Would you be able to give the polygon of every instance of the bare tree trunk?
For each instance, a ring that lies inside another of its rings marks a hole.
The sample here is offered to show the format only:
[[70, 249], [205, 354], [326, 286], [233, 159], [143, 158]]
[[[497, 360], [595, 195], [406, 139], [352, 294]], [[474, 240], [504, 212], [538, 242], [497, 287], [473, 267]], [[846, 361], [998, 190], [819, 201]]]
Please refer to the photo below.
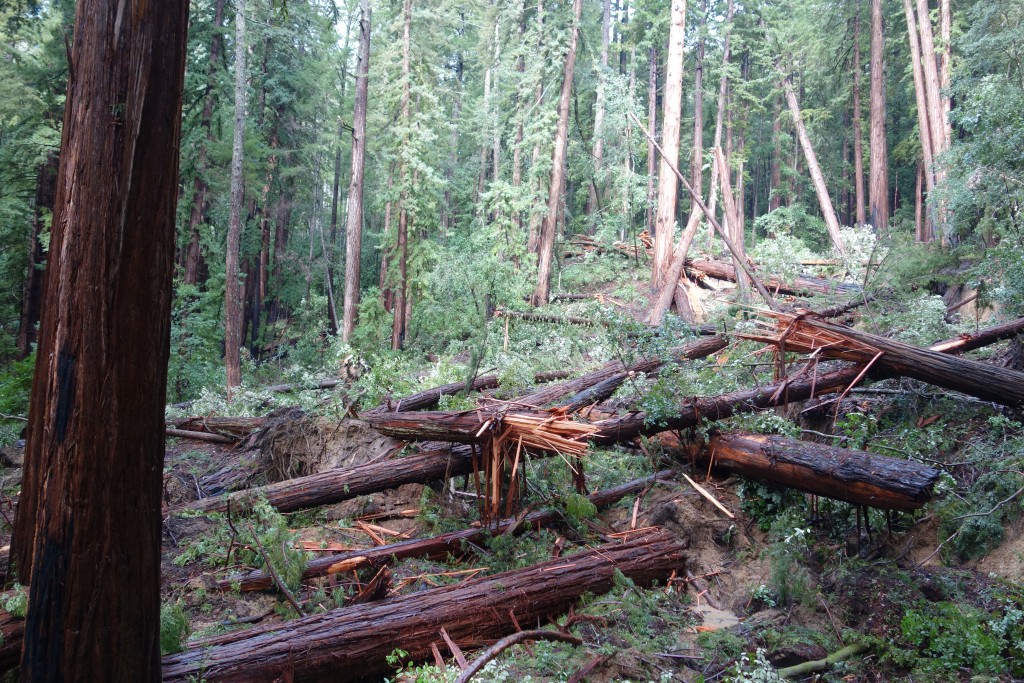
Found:
[[[344, 130], [343, 123], [339, 116], [337, 138], [335, 145], [334, 166], [332, 183], [331, 212], [329, 234], [324, 250], [324, 255], [326, 263], [328, 331], [331, 336], [337, 336], [340, 330], [340, 326], [338, 321], [334, 287], [334, 266], [338, 221], [338, 206], [340, 191], [341, 157], [342, 159], [341, 140]], [[343, 79], [348, 76], [343, 69]], [[342, 88], [342, 100], [344, 88]]]
[[[528, 254], [539, 254], [540, 228], [542, 217], [540, 213], [531, 209], [529, 221]], [[543, 0], [537, 0], [536, 13], [538, 42], [537, 47], [538, 54], [542, 54], [544, 46], [544, 35], [543, 28], [544, 6]], [[543, 102], [543, 86], [545, 78], [542, 69], [535, 86], [534, 105], [534, 110], [539, 112]], [[539, 141], [534, 144], [531, 159], [531, 168], [536, 168], [540, 157], [541, 149]], [[538, 184], [538, 194], [542, 188]]]
[[861, 110], [861, 76], [860, 53], [860, 1], [855, 3], [853, 59], [853, 97], [854, 173], [856, 225], [863, 225], [867, 222], [864, 189], [864, 177], [863, 146], [861, 124], [862, 119]]
[[781, 195], [779, 191], [781, 187], [781, 102], [778, 105], [779, 113], [775, 116], [773, 124], [773, 152], [771, 162], [769, 185], [769, 212], [773, 211], [781, 207]]
[[[653, 136], [657, 134], [657, 95], [658, 73], [658, 57], [657, 48], [652, 45], [649, 49], [648, 107], [648, 126]], [[655, 190], [656, 168], [656, 153], [652, 140], [647, 141], [647, 173], [648, 177], [646, 217], [645, 226], [649, 233], [653, 234], [655, 230], [655, 207], [656, 197]]]
[[877, 231], [886, 232], [888, 228], [890, 209], [888, 194], [888, 170], [887, 145], [885, 129], [886, 101], [884, 62], [883, 0], [871, 0], [871, 54], [870, 65], [871, 77], [870, 100], [870, 157], [869, 180], [869, 221]]
[[550, 288], [550, 271], [559, 205], [565, 182], [565, 166], [567, 147], [569, 113], [576, 53], [578, 32], [582, 11], [582, 0], [574, 0], [574, 18], [566, 60], [559, 106], [559, 118], [554, 145], [552, 173], [548, 201], [548, 211], [543, 224], [540, 237], [538, 265], [538, 282], [530, 301], [535, 307], [548, 304]]
[[730, 180], [731, 173], [727, 161], [720, 148], [716, 147], [714, 151], [723, 200], [723, 212], [727, 218], [730, 237], [737, 248], [738, 254], [733, 256], [738, 288], [740, 299], [746, 301], [749, 297], [750, 284], [744, 273], [740, 261], [745, 257], [744, 237], [738, 215], [739, 209], [735, 202]]
[[[728, 98], [728, 67], [731, 57], [730, 49], [731, 27], [734, 15], [734, 0], [729, 0], [726, 21], [729, 26], [725, 35], [723, 46], [722, 73], [720, 79], [716, 114], [715, 129], [712, 148], [721, 147], [723, 126], [726, 114], [726, 105]], [[712, 163], [711, 176], [711, 184], [708, 205], [713, 214], [716, 210], [717, 198], [719, 189], [718, 168], [716, 164]], [[696, 223], [700, 220], [701, 212], [691, 211], [686, 231], [696, 230]], [[709, 222], [708, 229], [709, 243], [714, 243], [714, 229]], [[776, 125], [779, 125], [779, 117], [776, 117]]]
[[46, 258], [40, 238], [45, 228], [45, 223], [42, 211], [54, 209], [59, 159], [55, 152], [38, 168], [31, 232], [29, 238], [27, 269], [23, 286], [19, 320], [19, 329], [16, 344], [19, 358], [27, 358], [37, 340], [36, 326], [40, 319], [43, 291], [44, 272], [40, 269], [45, 265]]
[[[400, 192], [398, 231], [395, 256], [398, 262], [398, 280], [395, 290], [395, 304], [393, 310], [392, 349], [397, 350], [402, 348], [406, 331], [407, 297], [408, 293], [407, 272], [408, 240], [408, 167], [403, 159], [400, 171], [401, 193]], [[401, 116], [403, 124], [403, 130], [408, 131], [411, 116], [410, 109], [410, 81], [411, 11], [411, 0], [405, 0], [403, 12], [403, 30], [402, 57], [403, 91], [401, 103]], [[408, 133], [403, 138], [403, 146], [408, 145]]]
[[943, 114], [945, 107], [942, 101], [941, 84], [936, 62], [936, 54], [927, 0], [917, 0], [918, 20], [922, 58], [922, 68], [933, 152], [933, 158], [938, 156], [948, 148], [949, 138], [947, 134], [948, 124], [944, 121]]
[[161, 499], [165, 394], [169, 341], [181, 111], [188, 15], [188, 2], [121, 3], [110, 0], [82, 0], [78, 3], [62, 141], [39, 351], [33, 383], [24, 477], [11, 552], [23, 584], [30, 587], [21, 664], [21, 681], [160, 681], [159, 614]]
[[[699, 38], [695, 55], [694, 78], [694, 116], [693, 139], [693, 157], [691, 161], [691, 185], [698, 194], [703, 194], [703, 129], [704, 125], [703, 106], [703, 88], [704, 60], [706, 43], [705, 32], [707, 9], [707, 0], [702, 0], [700, 13]], [[697, 209], [691, 208], [691, 216], [694, 214], [701, 215]]]
[[784, 93], [791, 112], [795, 128], [804, 153], [830, 238], [836, 251], [842, 256], [846, 257], [846, 251], [840, 233], [840, 227], [829, 196], [826, 184], [809, 137], [803, 122], [798, 101], [792, 87], [791, 78], [787, 76], [783, 82]]
[[225, 354], [228, 394], [230, 399], [233, 388], [241, 384], [240, 349], [242, 342], [242, 293], [239, 281], [239, 259], [244, 193], [244, 135], [246, 108], [246, 45], [245, 0], [236, 0], [235, 72], [235, 91], [234, 132], [231, 171], [230, 212], [226, 249], [225, 322]]
[[664, 152], [660, 167], [653, 261], [652, 266], [652, 289], [658, 290], [665, 285], [670, 265], [675, 223], [678, 182], [670, 167], [678, 164], [680, 133], [686, 5], [686, 0], [673, 0], [672, 4], [663, 111], [662, 147]]
[[[603, 9], [601, 29], [601, 52], [596, 97], [596, 108], [593, 138], [594, 176], [588, 189], [588, 197], [585, 212], [589, 218], [597, 208], [599, 203], [598, 190], [598, 179], [602, 169], [604, 146], [602, 134], [605, 116], [606, 101], [605, 84], [608, 69], [611, 20], [611, 0], [603, 0]], [[592, 219], [590, 225], [592, 229], [597, 225]]]
[[209, 63], [207, 73], [207, 92], [200, 120], [200, 127], [206, 131], [206, 143], [199, 150], [193, 185], [193, 203], [189, 223], [189, 243], [186, 249], [183, 282], [187, 285], [197, 284], [202, 257], [199, 232], [199, 228], [208, 209], [207, 195], [208, 187], [204, 176], [208, 166], [207, 146], [213, 139], [211, 122], [216, 96], [216, 72], [223, 43], [222, 29], [224, 12], [224, 0], [217, 0], [213, 26], [214, 32], [210, 46]]
[[363, 214], [363, 193], [365, 162], [368, 91], [368, 76], [371, 41], [371, 8], [368, 0], [361, 0], [359, 27], [360, 34], [356, 72], [356, 87], [353, 120], [351, 175], [348, 196], [348, 209], [346, 229], [346, 264], [342, 337], [344, 342], [350, 342], [356, 325], [360, 294], [361, 247]]
[[923, 218], [923, 199], [922, 195], [923, 189], [923, 177], [925, 174], [923, 163], [919, 160], [917, 167], [915, 193], [915, 237], [918, 242], [925, 242], [930, 241], [925, 233], [925, 228]]

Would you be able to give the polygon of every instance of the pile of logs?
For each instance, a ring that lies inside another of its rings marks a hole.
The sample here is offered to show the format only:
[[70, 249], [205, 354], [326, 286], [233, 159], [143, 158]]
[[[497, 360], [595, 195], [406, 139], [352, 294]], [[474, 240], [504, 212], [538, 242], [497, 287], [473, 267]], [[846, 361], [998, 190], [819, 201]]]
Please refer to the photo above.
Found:
[[[426, 445], [415, 455], [320, 473], [191, 503], [192, 510], [213, 511], [244, 507], [258, 495], [285, 512], [326, 504], [415, 482], [444, 481], [457, 476], [473, 477], [485, 524], [429, 538], [404, 540], [367, 550], [341, 552], [310, 561], [302, 572], [305, 581], [366, 568], [382, 568], [400, 558], [458, 556], [489, 535], [510, 534], [558, 522], [558, 512], [541, 509], [517, 516], [512, 504], [521, 458], [557, 455], [573, 464], [585, 460], [588, 444], [621, 443], [659, 434], [662, 443], [695, 467], [733, 472], [822, 496], [888, 510], [914, 511], [929, 501], [940, 471], [924, 464], [862, 451], [772, 436], [713, 431], [709, 439], [688, 439], [679, 431], [735, 415], [849, 391], [854, 385], [879, 378], [907, 376], [1003, 405], [1024, 406], [1024, 373], [956, 357], [960, 353], [1023, 333], [1024, 319], [922, 349], [837, 325], [813, 314], [766, 313], [757, 329], [742, 336], [775, 346], [780, 362], [793, 352], [810, 355], [802, 368], [771, 384], [717, 396], [679, 397], [674, 414], [654, 420], [642, 411], [610, 412], [602, 403], [633, 375], [657, 373], [668, 362], [689, 363], [720, 351], [729, 343], [724, 336], [701, 337], [673, 350], [668, 358], [644, 358], [628, 364], [613, 362], [573, 380], [542, 386], [512, 401], [483, 400], [471, 411], [429, 411], [440, 395], [467, 388], [461, 383], [435, 388], [362, 414], [361, 418], [386, 435]], [[639, 583], [664, 579], [685, 564], [679, 541], [660, 531], [524, 569], [302, 618], [282, 626], [267, 626], [215, 638], [183, 653], [164, 658], [165, 680], [184, 681], [201, 674], [206, 680], [343, 680], [386, 672], [385, 656], [399, 646], [416, 660], [465, 647], [479, 647], [564, 610], [583, 593], [607, 590], [616, 569]], [[222, 579], [221, 588], [265, 590], [275, 583], [272, 573], [256, 570]], [[591, 503], [600, 507], [652, 485], [667, 472], [591, 495]], [[210, 422], [193, 421], [180, 426], [217, 433]], [[17, 639], [17, 623], [3, 629]]]

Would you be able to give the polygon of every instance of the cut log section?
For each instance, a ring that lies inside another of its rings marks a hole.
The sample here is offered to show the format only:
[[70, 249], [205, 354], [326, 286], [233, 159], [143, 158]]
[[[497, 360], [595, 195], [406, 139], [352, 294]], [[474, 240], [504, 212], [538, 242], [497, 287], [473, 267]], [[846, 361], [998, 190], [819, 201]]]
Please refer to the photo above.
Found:
[[[367, 549], [347, 552], [322, 557], [309, 561], [303, 573], [303, 580], [390, 563], [395, 560], [417, 557], [445, 557], [449, 554], [458, 554], [463, 552], [467, 544], [480, 544], [488, 536], [510, 533], [517, 533], [550, 525], [561, 518], [561, 511], [554, 509], [535, 511], [519, 519], [506, 519], [494, 524], [451, 532], [424, 539], [413, 539]], [[587, 498], [598, 508], [606, 507], [626, 496], [640, 491], [660, 480], [666, 480], [673, 474], [669, 469], [656, 474], [629, 482], [625, 484], [592, 494]], [[242, 591], [267, 590], [273, 587], [273, 577], [265, 570], [256, 570], [218, 581], [218, 587], [224, 590], [238, 589]]]
[[706, 442], [683, 444], [672, 432], [661, 435], [661, 442], [667, 446], [680, 446], [700, 469], [711, 463], [713, 467], [826, 497], [876, 508], [909, 511], [918, 509], [931, 500], [933, 487], [941, 474], [939, 470], [920, 463], [852, 449], [847, 449], [781, 437], [739, 433], [715, 434]]
[[821, 357], [854, 361], [882, 371], [909, 377], [1008, 406], [1024, 406], [1024, 373], [954, 356], [938, 351], [916, 347], [905, 343], [827, 322], [813, 317], [762, 311], [761, 330], [737, 336], [776, 345], [786, 351], [817, 354]]
[[387, 655], [400, 646], [414, 662], [432, 657], [431, 643], [438, 643], [442, 627], [459, 649], [478, 648], [519, 630], [518, 624], [530, 624], [563, 612], [585, 593], [602, 593], [613, 587], [616, 570], [640, 585], [667, 579], [673, 571], [684, 571], [683, 547], [677, 539], [661, 531], [623, 544], [610, 544], [527, 568], [363, 605], [338, 609], [280, 624], [260, 627], [220, 637], [214, 645], [189, 650], [163, 658], [163, 680], [168, 683], [202, 679], [206, 681], [267, 682], [286, 678], [294, 682], [351, 681], [388, 672]]

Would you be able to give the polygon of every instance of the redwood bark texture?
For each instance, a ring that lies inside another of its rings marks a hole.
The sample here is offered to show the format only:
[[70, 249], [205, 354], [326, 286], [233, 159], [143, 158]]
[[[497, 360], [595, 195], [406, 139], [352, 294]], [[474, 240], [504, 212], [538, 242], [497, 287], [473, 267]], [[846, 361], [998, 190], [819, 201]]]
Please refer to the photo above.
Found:
[[356, 84], [353, 123], [351, 175], [348, 196], [348, 209], [346, 231], [346, 261], [342, 337], [344, 342], [350, 342], [356, 324], [360, 290], [360, 269], [363, 211], [363, 186], [365, 163], [367, 106], [368, 98], [368, 76], [371, 41], [371, 11], [369, 0], [362, 0], [361, 7], [359, 52], [356, 70]]
[[25, 681], [155, 681], [160, 679], [159, 634], [159, 585], [163, 422], [175, 238], [175, 211], [188, 6], [183, 0], [146, 3], [82, 0], [78, 4], [54, 214], [50, 264], [44, 289], [44, 318], [33, 386], [24, 483], [16, 520], [13, 550], [21, 582], [31, 586], [20, 677]]
[[886, 107], [886, 97], [884, 63], [884, 47], [883, 4], [882, 0], [872, 0], [871, 9], [870, 104], [870, 156], [869, 179], [869, 221], [876, 231], [887, 231], [890, 213], [888, 194], [888, 167], [885, 125]]
[[678, 182], [671, 168], [678, 166], [682, 105], [682, 91], [686, 0], [673, 0], [672, 4], [663, 107], [662, 158], [660, 167], [652, 268], [652, 289], [660, 289], [668, 278], [673, 244]]

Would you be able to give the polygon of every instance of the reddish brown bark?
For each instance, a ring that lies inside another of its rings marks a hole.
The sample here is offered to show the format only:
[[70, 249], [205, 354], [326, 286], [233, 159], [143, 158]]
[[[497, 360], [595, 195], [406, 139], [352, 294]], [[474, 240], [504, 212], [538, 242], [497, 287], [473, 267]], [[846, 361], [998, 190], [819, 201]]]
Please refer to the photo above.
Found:
[[886, 104], [886, 95], [884, 66], [883, 0], [871, 0], [870, 115], [870, 133], [869, 202], [869, 221], [877, 231], [887, 231], [890, 216], [887, 144], [885, 128]]
[[188, 2], [125, 3], [106, 0], [79, 1], [55, 203], [50, 260], [43, 299], [45, 311], [33, 387], [24, 479], [12, 547], [21, 582], [31, 586], [20, 672], [22, 680], [159, 681], [159, 586], [163, 421], [169, 339], [181, 109], [188, 13]]
[[854, 179], [855, 213], [857, 225], [863, 225], [867, 222], [866, 205], [864, 193], [864, 175], [861, 103], [861, 74], [860, 51], [860, 4], [859, 0], [855, 4], [852, 68], [853, 72], [853, 111], [852, 118], [854, 142]]
[[537, 620], [563, 612], [584, 593], [601, 593], [613, 587], [617, 570], [641, 586], [667, 578], [674, 571], [684, 570], [683, 548], [677, 540], [662, 531], [624, 544], [610, 544], [522, 569], [369, 604], [340, 609], [292, 621], [284, 628], [276, 624], [224, 636], [211, 646], [196, 648], [164, 658], [164, 682], [183, 682], [202, 676], [205, 681], [230, 681], [238, 683], [287, 679], [298, 682], [357, 680], [392, 670], [384, 658], [399, 646], [415, 661], [431, 657], [431, 643], [438, 642], [441, 627], [460, 648], [480, 647]]

